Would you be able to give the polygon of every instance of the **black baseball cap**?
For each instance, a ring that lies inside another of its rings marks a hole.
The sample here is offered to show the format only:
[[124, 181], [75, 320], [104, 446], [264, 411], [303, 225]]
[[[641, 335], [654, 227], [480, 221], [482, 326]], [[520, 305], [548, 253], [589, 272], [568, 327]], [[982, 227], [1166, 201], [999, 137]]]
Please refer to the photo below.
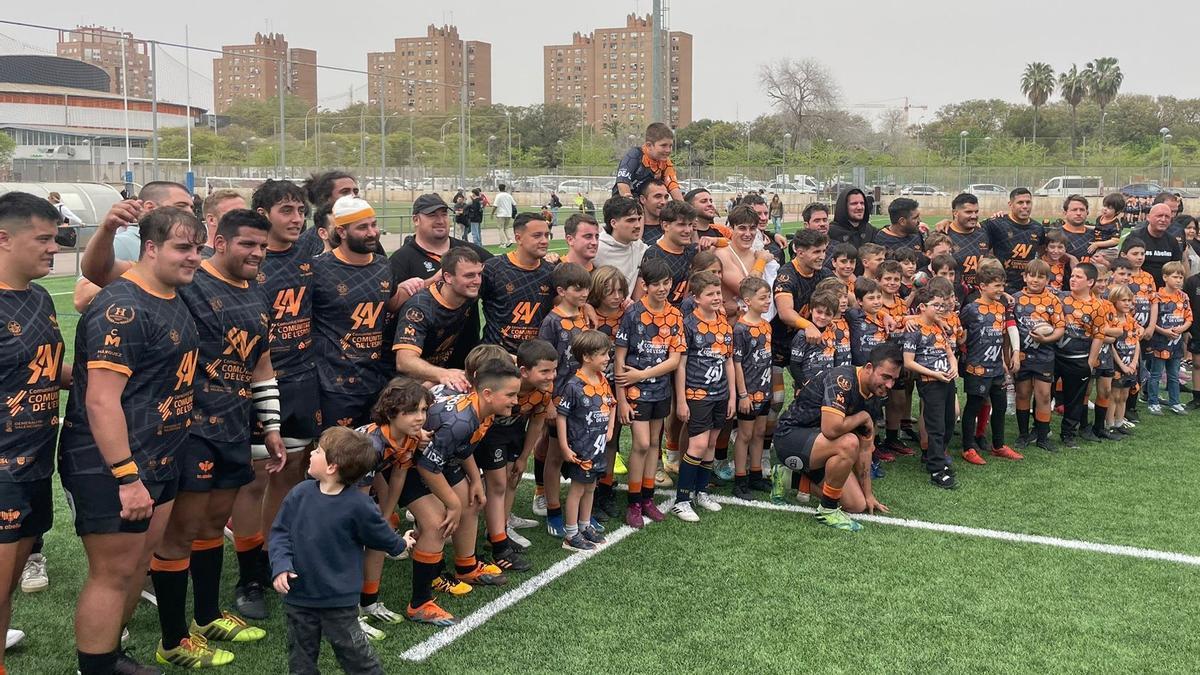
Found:
[[417, 198], [413, 204], [413, 213], [427, 215], [432, 214], [441, 209], [449, 209], [449, 207], [440, 195], [436, 193], [422, 194]]

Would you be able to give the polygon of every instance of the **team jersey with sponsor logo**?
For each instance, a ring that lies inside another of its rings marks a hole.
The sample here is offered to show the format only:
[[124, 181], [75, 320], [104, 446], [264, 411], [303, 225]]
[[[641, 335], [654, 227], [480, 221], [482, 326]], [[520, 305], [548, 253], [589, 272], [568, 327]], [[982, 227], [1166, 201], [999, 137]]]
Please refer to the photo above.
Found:
[[980, 297], [962, 307], [959, 315], [966, 339], [966, 350], [963, 373], [974, 376], [993, 377], [1004, 374], [1003, 347], [1005, 336], [1005, 322], [1007, 310], [1004, 304], [998, 301], [989, 302]]
[[1058, 345], [1058, 354], [1068, 358], [1087, 358], [1093, 339], [1103, 339], [1104, 317], [1103, 300], [1093, 294], [1088, 300], [1080, 300], [1070, 293], [1062, 298], [1065, 326], [1066, 330]]
[[506, 429], [525, 429], [528, 422], [535, 417], [545, 416], [552, 404], [553, 390], [545, 391], [534, 388], [527, 391], [519, 391], [517, 403], [513, 408], [511, 416], [495, 416], [491, 430]]
[[554, 401], [558, 414], [565, 416], [568, 446], [580, 461], [593, 461], [604, 455], [607, 439], [607, 432], [615, 405], [607, 380], [601, 377], [592, 382], [582, 371], [578, 371], [567, 380], [563, 390], [555, 392]]
[[952, 254], [957, 263], [963, 284], [973, 288], [980, 260], [990, 252], [991, 248], [988, 242], [988, 234], [981, 226], [969, 231], [960, 231], [952, 224], [945, 233], [950, 237], [953, 250]]
[[866, 363], [872, 350], [877, 346], [888, 341], [889, 336], [882, 311], [869, 315], [859, 308], [849, 308], [845, 314], [845, 319], [849, 327], [851, 339], [851, 357], [854, 365], [862, 365]]
[[[667, 360], [671, 352], [682, 353], [686, 351], [683, 335], [683, 317], [679, 310], [667, 303], [660, 312], [651, 311], [643, 302], [636, 302], [623, 315], [615, 337], [615, 346], [626, 348], [625, 365], [638, 370], [644, 370], [657, 366]], [[671, 373], [656, 377], [646, 379], [625, 388], [625, 395], [630, 402], [656, 402], [671, 399]]]
[[686, 347], [685, 393], [688, 400], [728, 400], [728, 375], [725, 365], [732, 352], [732, 329], [724, 314], [716, 313], [713, 320], [704, 320], [697, 311], [684, 317], [684, 335]]
[[691, 263], [698, 250], [697, 246], [693, 244], [687, 245], [681, 250], [671, 250], [666, 243], [660, 239], [646, 250], [643, 256], [643, 262], [652, 259], [661, 259], [667, 264], [672, 276], [672, 285], [667, 298], [668, 302], [677, 308], [687, 295], [687, 285]]
[[389, 427], [371, 423], [355, 429], [366, 436], [377, 454], [377, 463], [371, 473], [380, 473], [392, 468], [406, 469], [411, 465], [414, 453], [417, 447], [417, 438], [406, 435], [397, 440], [392, 437]]
[[1041, 293], [1033, 293], [1023, 290], [1014, 295], [1015, 304], [1014, 312], [1018, 330], [1024, 367], [1037, 370], [1049, 370], [1053, 365], [1055, 353], [1054, 344], [1049, 343], [1045, 344], [1035, 341], [1029, 334], [1034, 323], [1046, 322], [1056, 329], [1065, 327], [1062, 300], [1047, 287]]
[[877, 419], [879, 412], [879, 401], [873, 396], [862, 391], [858, 377], [859, 368], [854, 366], [842, 366], [825, 371], [820, 375], [802, 382], [792, 403], [780, 418], [778, 424], [780, 428], [797, 428], [820, 429], [822, 413], [828, 412], [843, 418], [865, 411]]
[[590, 327], [582, 312], [572, 316], [565, 316], [562, 306], [555, 307], [543, 320], [537, 337], [550, 343], [560, 353], [554, 387], [556, 391], [560, 390], [580, 365], [572, 353], [571, 344], [576, 336]]
[[1132, 275], [1128, 285], [1134, 296], [1134, 302], [1133, 315], [1143, 328], [1149, 326], [1152, 304], [1155, 299], [1157, 291], [1156, 283], [1152, 274], [1144, 269], [1140, 269]]
[[399, 311], [393, 341], [393, 351], [408, 350], [418, 352], [421, 358], [432, 365], [439, 367], [449, 367], [457, 345], [464, 333], [467, 317], [473, 302], [465, 302], [456, 308], [449, 305], [442, 294], [443, 283], [422, 290], [407, 300]]
[[[1192, 322], [1193, 314], [1187, 295], [1181, 291], [1173, 292], [1164, 287], [1156, 293], [1155, 300], [1158, 304], [1157, 327], [1164, 329], [1177, 329]], [[1155, 331], [1150, 338], [1147, 351], [1154, 358], [1166, 359], [1182, 356], [1185, 337], [1171, 337]]]
[[521, 343], [536, 338], [542, 322], [553, 306], [555, 291], [551, 278], [554, 266], [540, 259], [535, 267], [523, 267], [517, 262], [516, 254], [511, 252], [506, 255], [493, 257], [484, 263], [483, 280], [480, 292], [485, 320], [483, 342], [490, 344], [498, 344], [514, 355]]
[[876, 233], [872, 242], [883, 246], [889, 251], [893, 251], [903, 248], [911, 249], [918, 254], [918, 267], [923, 267], [927, 262], [924, 253], [924, 237], [919, 231], [911, 234], [893, 234], [885, 227]]
[[294, 245], [286, 251], [267, 250], [256, 280], [269, 305], [269, 342], [273, 366], [277, 377], [282, 382], [296, 382], [315, 377], [316, 360], [313, 348], [312, 321], [313, 314], [312, 293], [314, 258], [303, 252], [302, 247]]
[[193, 282], [179, 290], [180, 297], [187, 306], [196, 325], [200, 339], [200, 351], [190, 434], [224, 443], [247, 442], [256, 422], [251, 397], [252, 374], [259, 360], [268, 349], [268, 300], [255, 283], [227, 279], [207, 260], [195, 274]]
[[614, 372], [616, 337], [623, 315], [621, 311], [615, 311], [611, 315], [607, 315], [597, 308], [596, 311], [597, 324], [595, 329], [609, 337], [611, 342], [610, 355], [610, 360], [604, 374], [610, 383], [610, 387], [615, 391]]
[[787, 367], [793, 378], [793, 383], [801, 383], [835, 367], [852, 364], [852, 347], [849, 327], [844, 319], [836, 319], [823, 329], [820, 341], [814, 344], [808, 342], [803, 333], [797, 332], [792, 342], [789, 361]]
[[196, 325], [185, 303], [175, 294], [164, 296], [144, 288], [140, 279], [131, 271], [101, 290], [80, 319], [75, 340], [76, 362], [64, 426], [59, 447], [59, 470], [63, 475], [110, 474], [110, 468], [98, 448], [89, 424], [86, 406], [86, 392], [92, 369], [116, 371], [128, 378], [121, 397], [130, 450], [144, 480], [165, 481], [177, 479], [176, 451], [187, 437], [194, 405], [194, 385], [198, 370], [199, 340]]
[[52, 298], [44, 288], [34, 284], [23, 290], [12, 289], [0, 284], [0, 314], [6, 326], [0, 332], [0, 392], [4, 403], [0, 416], [0, 482], [24, 482], [44, 479], [52, 474], [54, 466], [53, 454], [59, 425], [59, 384], [63, 361], [64, 345]]
[[386, 382], [388, 371], [383, 356], [385, 316], [385, 305], [392, 295], [392, 283], [386, 259], [374, 254], [370, 263], [359, 265], [345, 261], [337, 249], [317, 258], [314, 265], [313, 310], [317, 367], [322, 391], [359, 397], [366, 396], [373, 398]]
[[1071, 231], [1065, 225], [1059, 229], [1066, 240], [1066, 253], [1074, 257], [1080, 262], [1087, 262], [1091, 260], [1091, 255], [1088, 251], [1090, 245], [1097, 240], [1094, 228], [1089, 227], [1085, 225], [1082, 232]]
[[[940, 325], [929, 325], [922, 321], [916, 321], [905, 335], [903, 350], [907, 354], [912, 353], [916, 363], [937, 372], [945, 372], [949, 370], [949, 354], [953, 347], [952, 341]], [[920, 375], [921, 381], [934, 381], [934, 377], [927, 375]]]
[[1120, 327], [1123, 332], [1117, 339], [1113, 346], [1115, 358], [1119, 358], [1126, 367], [1131, 366], [1140, 342], [1141, 327], [1131, 313], [1117, 319], [1116, 325]]
[[740, 319], [733, 325], [733, 363], [741, 365], [746, 393], [753, 406], [759, 406], [771, 396], [772, 361], [771, 338], [769, 323], [761, 320], [756, 323], [749, 323]]
[[431, 441], [426, 447], [415, 450], [414, 463], [429, 472], [440, 474], [447, 469], [457, 467], [465, 460], [471, 457], [476, 447], [486, 434], [493, 421], [492, 417], [483, 418], [480, 414], [478, 397], [476, 393], [466, 394], [457, 394], [438, 400], [430, 407], [424, 428], [434, 434]]
[[1006, 216], [984, 221], [981, 227], [987, 235], [989, 245], [1006, 270], [1006, 290], [1012, 294], [1023, 287], [1023, 273], [1028, 263], [1037, 257], [1044, 237], [1044, 227], [1039, 223], [1031, 221], [1024, 224], [1017, 223]]
[[[795, 312], [800, 316], [807, 319], [809, 315], [809, 301], [818, 283], [827, 277], [832, 276], [832, 272], [823, 268], [807, 276], [801, 273], [794, 260], [791, 265], [785, 265], [780, 268], [773, 285], [773, 294], [777, 307], [789, 302]], [[774, 353], [775, 365], [781, 366], [786, 364], [791, 343], [797, 329], [786, 323], [778, 313], [770, 322], [772, 333], [772, 345]]]

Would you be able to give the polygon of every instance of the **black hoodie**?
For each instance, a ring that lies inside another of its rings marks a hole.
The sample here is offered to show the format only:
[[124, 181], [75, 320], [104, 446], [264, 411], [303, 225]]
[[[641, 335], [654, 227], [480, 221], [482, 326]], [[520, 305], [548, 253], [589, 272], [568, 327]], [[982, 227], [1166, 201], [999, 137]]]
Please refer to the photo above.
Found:
[[877, 230], [871, 225], [869, 220], [870, 216], [869, 211], [864, 211], [863, 222], [856, 224], [852, 223], [849, 216], [847, 203], [850, 195], [855, 194], [862, 195], [865, 203], [867, 199], [865, 192], [858, 188], [849, 188], [840, 193], [835, 205], [833, 217], [828, 229], [829, 243], [826, 259], [826, 267], [831, 266], [832, 254], [836, 244], [843, 243], [849, 243], [857, 248], [866, 243], [873, 242]]

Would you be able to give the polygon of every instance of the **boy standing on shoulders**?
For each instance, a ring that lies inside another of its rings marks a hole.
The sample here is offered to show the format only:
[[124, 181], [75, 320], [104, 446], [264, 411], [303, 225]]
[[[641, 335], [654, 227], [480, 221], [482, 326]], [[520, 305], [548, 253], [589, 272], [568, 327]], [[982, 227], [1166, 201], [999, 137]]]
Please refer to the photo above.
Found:
[[289, 672], [303, 674], [316, 673], [322, 636], [330, 643], [339, 664], [345, 672], [379, 674], [385, 672], [359, 626], [359, 595], [362, 584], [364, 548], [379, 550], [396, 556], [415, 543], [409, 534], [402, 539], [391, 529], [370, 497], [352, 487], [377, 465], [377, 454], [365, 435], [340, 426], [325, 430], [310, 456], [308, 475], [317, 480], [301, 482], [284, 500], [270, 532], [269, 547], [274, 589], [284, 597], [287, 622]]
[[591, 526], [593, 496], [596, 480], [606, 471], [604, 465], [606, 446], [615, 429], [614, 402], [605, 373], [609, 360], [610, 339], [596, 330], [587, 330], [575, 337], [571, 344], [571, 353], [581, 367], [556, 394], [556, 411], [557, 443], [567, 466], [567, 476], [570, 480], [564, 517], [564, 535], [562, 548], [572, 551], [588, 551], [606, 543], [606, 539]]

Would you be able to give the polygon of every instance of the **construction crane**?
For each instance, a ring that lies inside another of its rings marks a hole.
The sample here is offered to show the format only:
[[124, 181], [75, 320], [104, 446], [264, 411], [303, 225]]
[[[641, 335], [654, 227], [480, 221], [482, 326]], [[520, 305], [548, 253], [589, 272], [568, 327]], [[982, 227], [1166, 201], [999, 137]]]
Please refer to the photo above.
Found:
[[[857, 109], [901, 109], [904, 113], [904, 124], [906, 128], [910, 125], [909, 116], [910, 110], [928, 110], [929, 106], [911, 104], [908, 96], [889, 99], [879, 102], [852, 104], [846, 107]], [[898, 106], [888, 101], [903, 101], [903, 106]]]

